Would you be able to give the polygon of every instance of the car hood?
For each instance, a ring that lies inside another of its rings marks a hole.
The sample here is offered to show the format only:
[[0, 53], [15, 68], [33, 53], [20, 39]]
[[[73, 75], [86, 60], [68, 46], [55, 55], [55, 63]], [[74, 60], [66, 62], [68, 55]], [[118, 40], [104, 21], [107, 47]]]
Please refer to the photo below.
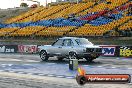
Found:
[[38, 48], [47, 47], [53, 46], [51, 45], [40, 45], [42, 46], [38, 46]]
[[53, 46], [51, 45], [43, 45], [46, 46]]
[[96, 45], [80, 45], [87, 48], [102, 48], [100, 46]]

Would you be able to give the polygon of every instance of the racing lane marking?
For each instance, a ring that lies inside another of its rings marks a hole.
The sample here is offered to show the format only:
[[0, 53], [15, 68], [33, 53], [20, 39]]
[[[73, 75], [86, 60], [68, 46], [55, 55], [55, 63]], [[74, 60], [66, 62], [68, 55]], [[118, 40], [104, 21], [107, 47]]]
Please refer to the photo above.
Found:
[[15, 73], [15, 71], [14, 71], [10, 71], [8, 72]]
[[[50, 74], [36, 73], [27, 72], [19, 71], [15, 71], [5, 70], [1, 70], [1, 72], [9, 72], [13, 73], [26, 74], [36, 75], [43, 76], [55, 77], [62, 78], [72, 79], [76, 77], [73, 76], [66, 76], [54, 74]], [[125, 70], [132, 70], [132, 68], [123, 68], [115, 67], [101, 66], [92, 66], [88, 65], [84, 65], [82, 66], [87, 66], [89, 68], [98, 68], [111, 69]], [[5, 65], [10, 66], [11, 65], [12, 67], [13, 64], [2, 64], [2, 66], [7, 66]], [[33, 64], [28, 64], [30, 66]], [[54, 64], [53, 63], [53, 65], [54, 65]], [[132, 75], [132, 74], [131, 73], [131, 75]]]
[[40, 73], [36, 75], [42, 76], [45, 74]]
[[[98, 66], [86, 65], [78, 65], [80, 66], [93, 68], [101, 68], [114, 69], [122, 69], [126, 70], [124, 69], [128, 70], [132, 70], [132, 68], [126, 68], [128, 67], [123, 68], [119, 67], [112, 67], [108, 66], [110, 67], [106, 66]], [[66, 64], [64, 65], [68, 65], [70, 64]]]
[[75, 76], [68, 76], [64, 78], [71, 79], [75, 79]]
[[28, 73], [26, 74], [33, 75], [34, 75], [34, 73]]
[[41, 61], [31, 60], [23, 60], [10, 58], [0, 58], [0, 61], [3, 61], [8, 62], [6, 61], [10, 62], [8, 61], [13, 61], [26, 62], [39, 62]]
[[4, 72], [4, 70], [0, 70], [0, 72]]
[[23, 61], [30, 62], [39, 62], [41, 61], [31, 60], [25, 60]]
[[58, 63], [46, 63], [50, 65], [56, 64]]
[[64, 78], [66, 76], [59, 75], [55, 76], [59, 78]]
[[132, 81], [131, 83], [127, 83], [130, 85], [132, 85]]
[[96, 67], [102, 68], [104, 66], [98, 66]]
[[[115, 69], [128, 70], [132, 70], [132, 68], [122, 67], [112, 67], [108, 66], [110, 67], [106, 66], [98, 66], [86, 65], [80, 65], [84, 67], [95, 68], [100, 68], [111, 69]], [[0, 64], [1, 67], [11, 66], [15, 64]], [[57, 65], [57, 63], [45, 63], [48, 65]], [[23, 65], [31, 66], [33, 64], [25, 64]], [[67, 66], [68, 65], [70, 64], [63, 64]], [[78, 65], [78, 67], [79, 67], [79, 66]]]
[[116, 67], [110, 67], [113, 68], [118, 68]]
[[90, 66], [88, 65], [81, 65], [85, 67]]
[[128, 70], [132, 70], [132, 68], [128, 68], [124, 67], [126, 68], [116, 67], [112, 67], [108, 66], [110, 67], [106, 66], [95, 66], [87, 65], [83, 65], [81, 66], [92, 68], [100, 68], [111, 69], [115, 69]]
[[7, 62], [12, 61], [23, 61], [21, 60], [16, 59], [8, 58], [3, 59], [5, 58], [0, 58], [0, 61], [9, 61]]
[[132, 68], [128, 68], [126, 69], [132, 70]]
[[46, 76], [53, 77], [56, 75], [50, 74]]
[[21, 71], [16, 73], [22, 74], [26, 74], [26, 72], [23, 72]]
[[[31, 73], [19, 71], [14, 71], [4, 70], [0, 70], [2, 72], [8, 72], [22, 74], [32, 75], [45, 76], [54, 77], [61, 78], [74, 79], [77, 77], [75, 76], [70, 76], [60, 75], [54, 74], [50, 74], [36, 73]], [[128, 74], [131, 75], [132, 78], [132, 74]], [[132, 84], [132, 80], [131, 83], [128, 84]]]
[[[122, 67], [123, 68], [119, 67], [112, 67], [108, 66], [110, 67], [106, 66], [98, 66], [86, 65], [80, 65], [82, 66], [92, 68], [101, 68], [110, 69], [114, 69], [127, 70], [132, 70], [132, 68]], [[0, 66], [2, 67], [11, 66], [15, 64], [1, 64]], [[57, 65], [57, 63], [45, 63], [48, 65]], [[23, 65], [31, 66], [33, 64], [25, 64]], [[70, 64], [63, 64], [67, 66]], [[37, 62], [39, 61], [34, 61]], [[28, 60], [27, 59], [27, 61], [28, 61]], [[32, 61], [33, 61], [33, 60], [32, 59]]]

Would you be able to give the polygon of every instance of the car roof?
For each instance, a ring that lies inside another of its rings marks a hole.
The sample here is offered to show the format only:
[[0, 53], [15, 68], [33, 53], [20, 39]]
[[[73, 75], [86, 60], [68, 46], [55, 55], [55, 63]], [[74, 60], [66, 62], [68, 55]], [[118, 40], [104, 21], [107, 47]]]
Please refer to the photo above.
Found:
[[61, 37], [63, 38], [58, 38], [61, 39], [81, 39], [78, 37]]

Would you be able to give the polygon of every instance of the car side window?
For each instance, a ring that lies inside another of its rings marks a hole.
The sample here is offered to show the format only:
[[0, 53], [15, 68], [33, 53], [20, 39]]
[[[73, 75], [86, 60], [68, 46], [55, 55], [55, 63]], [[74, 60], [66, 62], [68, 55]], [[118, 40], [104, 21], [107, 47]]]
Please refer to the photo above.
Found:
[[75, 40], [78, 45], [82, 44], [81, 43], [80, 40], [77, 39]]
[[65, 39], [63, 43], [63, 46], [73, 46], [74, 45], [71, 39]]
[[53, 45], [54, 46], [62, 46], [63, 40], [64, 39], [60, 39], [56, 41]]

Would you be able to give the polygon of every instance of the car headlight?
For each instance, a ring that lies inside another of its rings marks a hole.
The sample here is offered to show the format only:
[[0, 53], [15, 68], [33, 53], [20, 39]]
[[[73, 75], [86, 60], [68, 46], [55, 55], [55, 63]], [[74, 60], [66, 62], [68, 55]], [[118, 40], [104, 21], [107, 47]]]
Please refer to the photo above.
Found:
[[83, 49], [83, 52], [86, 52], [86, 49]]
[[40, 52], [40, 48], [37, 48], [37, 51]]

